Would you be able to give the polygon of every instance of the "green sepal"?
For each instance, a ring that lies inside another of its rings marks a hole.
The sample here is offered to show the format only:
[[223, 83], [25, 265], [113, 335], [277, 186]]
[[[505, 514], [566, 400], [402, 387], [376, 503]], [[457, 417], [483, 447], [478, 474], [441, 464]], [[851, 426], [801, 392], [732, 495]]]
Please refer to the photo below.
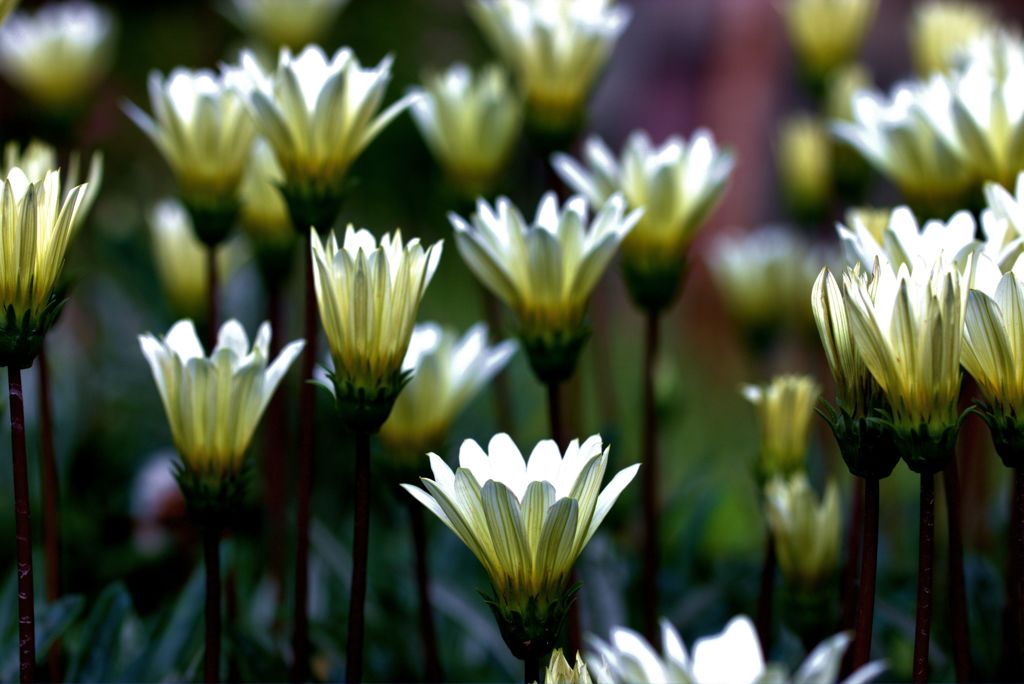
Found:
[[884, 479], [890, 475], [900, 460], [900, 453], [896, 444], [892, 427], [883, 420], [873, 417], [851, 415], [842, 408], [832, 406], [829, 402], [822, 400], [824, 407], [815, 409], [830, 427], [837, 442], [843, 459], [852, 475], [867, 479]]
[[534, 106], [529, 106], [527, 110], [526, 127], [531, 144], [538, 149], [545, 160], [554, 152], [568, 151], [579, 137], [580, 133], [585, 128], [586, 112], [584, 107], [569, 111], [543, 110]]
[[239, 203], [234, 197], [213, 199], [207, 198], [184, 197], [183, 201], [192, 219], [193, 230], [198, 240], [208, 247], [213, 248], [222, 243], [229, 235], [235, 224], [239, 209]]
[[787, 578], [783, 584], [780, 598], [782, 618], [785, 624], [800, 637], [801, 641], [806, 644], [816, 645], [830, 634], [839, 617], [837, 608], [838, 604], [834, 599], [836, 588], [836, 578], [835, 573], [810, 587], [800, 581], [791, 581]]
[[301, 239], [306, 239], [312, 226], [318, 233], [330, 231], [338, 215], [347, 194], [356, 184], [355, 180], [349, 179], [336, 185], [300, 183], [284, 183], [278, 186], [287, 206], [293, 227]]
[[54, 293], [50, 297], [42, 310], [37, 317], [33, 318], [30, 310], [26, 310], [19, 318], [13, 306], [8, 306], [4, 312], [0, 326], [0, 366], [25, 369], [30, 367], [41, 350], [47, 333], [56, 322], [67, 299]]
[[191, 468], [184, 460], [176, 462], [173, 467], [174, 475], [183, 494], [190, 517], [201, 527], [212, 527], [216, 529], [223, 529], [229, 526], [244, 503], [250, 471], [249, 459], [245, 458], [238, 472], [229, 473], [222, 470], [201, 471]]
[[934, 474], [943, 471], [955, 454], [956, 443], [960, 428], [969, 411], [963, 413], [950, 425], [933, 425], [924, 423], [911, 427], [896, 424], [887, 418], [878, 419], [893, 429], [897, 447], [901, 457], [912, 471], [919, 474], [930, 473]]
[[363, 432], [369, 434], [376, 434], [387, 419], [400, 392], [413, 376], [413, 370], [406, 370], [396, 373], [390, 381], [375, 388], [370, 388], [357, 385], [328, 369], [324, 369], [333, 386], [316, 381], [312, 382], [330, 391], [335, 400], [335, 406], [345, 426], [354, 432]]
[[622, 270], [630, 297], [638, 308], [649, 313], [658, 313], [670, 307], [677, 299], [688, 271], [686, 257], [677, 260], [655, 263], [635, 264], [624, 258], [622, 265]]
[[997, 413], [988, 405], [979, 401], [973, 409], [988, 425], [996, 452], [1005, 466], [1009, 468], [1024, 468], [1024, 423], [1014, 414]]
[[269, 289], [280, 288], [287, 280], [292, 270], [297, 241], [293, 238], [286, 242], [253, 242], [256, 260], [261, 277]]
[[505, 601], [499, 592], [495, 591], [493, 596], [478, 592], [494, 615], [503, 639], [513, 655], [522, 660], [532, 657], [540, 660], [550, 652], [558, 642], [570, 609], [582, 584], [577, 582], [553, 597], [532, 596], [515, 604]]
[[533, 372], [543, 384], [560, 383], [566, 381], [572, 377], [583, 347], [590, 335], [590, 328], [584, 324], [574, 330], [557, 332], [540, 335], [521, 333], [519, 337]]

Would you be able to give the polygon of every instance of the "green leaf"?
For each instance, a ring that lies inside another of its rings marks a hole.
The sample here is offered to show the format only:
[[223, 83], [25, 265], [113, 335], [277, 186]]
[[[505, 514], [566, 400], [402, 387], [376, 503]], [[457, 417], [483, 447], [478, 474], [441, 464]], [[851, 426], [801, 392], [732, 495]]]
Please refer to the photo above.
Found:
[[120, 678], [114, 668], [119, 659], [118, 650], [120, 643], [120, 635], [127, 618], [132, 614], [132, 600], [123, 583], [117, 582], [106, 587], [100, 594], [86, 618], [82, 628], [83, 639], [71, 657], [66, 679], [70, 682], [103, 681], [113, 681]]

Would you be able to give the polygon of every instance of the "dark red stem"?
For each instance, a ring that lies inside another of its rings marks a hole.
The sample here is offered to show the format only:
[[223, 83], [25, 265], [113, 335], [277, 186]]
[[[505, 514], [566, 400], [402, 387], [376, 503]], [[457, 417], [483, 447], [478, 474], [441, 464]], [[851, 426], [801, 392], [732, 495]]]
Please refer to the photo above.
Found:
[[30, 504], [27, 470], [27, 462], [21, 369], [15, 366], [8, 366], [12, 443], [16, 553], [19, 624], [19, 648], [20, 682], [31, 683], [35, 681], [36, 656], [32, 550]]
[[927, 682], [929, 670], [929, 652], [932, 612], [934, 538], [934, 507], [935, 503], [934, 474], [927, 472], [921, 474], [919, 525], [919, 553], [917, 599], [912, 681], [916, 683]]
[[443, 682], [443, 674], [439, 658], [439, 652], [429, 591], [429, 571], [425, 529], [423, 517], [423, 510], [419, 503], [410, 499], [407, 503], [410, 515], [411, 530], [414, 544], [416, 585], [419, 601], [419, 625], [425, 664], [425, 682]]
[[964, 554], [961, 499], [957, 461], [954, 456], [944, 471], [943, 480], [946, 503], [949, 539], [948, 552], [951, 629], [953, 633], [953, 650], [955, 670], [957, 681], [961, 683], [968, 682], [970, 678], [970, 652], [969, 629], [964, 568]]
[[642, 439], [642, 452], [644, 539], [643, 591], [642, 595], [644, 628], [645, 636], [656, 650], [660, 650], [660, 632], [658, 626], [659, 531], [658, 450], [658, 433], [654, 389], [656, 360], [658, 352], [660, 315], [656, 312], [647, 312], [647, 319], [643, 375], [642, 404], [643, 416]]
[[367, 584], [368, 541], [369, 533], [370, 471], [370, 434], [364, 431], [358, 431], [355, 435], [356, 457], [354, 534], [353, 549], [353, 570], [349, 609], [346, 672], [346, 681], [350, 684], [362, 681], [363, 648], [364, 644], [364, 613]]
[[851, 501], [850, 523], [847, 535], [847, 553], [842, 580], [842, 611], [840, 628], [844, 630], [854, 628], [858, 606], [858, 587], [862, 548], [863, 526], [865, 495], [866, 497], [864, 478], [854, 477], [854, 489]]
[[863, 536], [862, 557], [860, 567], [860, 583], [856, 615], [856, 628], [854, 644], [853, 669], [857, 669], [869, 662], [871, 647], [874, 605], [876, 584], [879, 508], [879, 480], [874, 478], [857, 478], [863, 491]]

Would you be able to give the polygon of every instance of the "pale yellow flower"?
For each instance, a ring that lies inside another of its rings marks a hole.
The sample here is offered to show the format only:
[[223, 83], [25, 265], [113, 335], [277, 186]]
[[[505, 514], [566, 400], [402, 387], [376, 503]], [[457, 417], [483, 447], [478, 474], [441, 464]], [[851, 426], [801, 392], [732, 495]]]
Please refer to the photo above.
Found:
[[443, 249], [440, 241], [425, 249], [415, 237], [404, 244], [400, 230], [384, 236], [379, 242], [369, 231], [349, 225], [340, 246], [333, 230], [323, 243], [315, 231], [311, 231], [311, 256], [313, 260], [315, 290], [322, 324], [325, 330], [334, 365], [333, 377], [335, 397], [340, 401], [352, 396], [373, 400], [380, 398], [394, 399], [403, 384], [402, 364], [408, 347], [420, 302], [436, 270]]
[[766, 480], [773, 476], [791, 473], [803, 467], [808, 452], [810, 423], [820, 394], [820, 387], [814, 378], [808, 375], [779, 375], [766, 385], [746, 385], [741, 388], [743, 396], [754, 405], [758, 413], [761, 432], [761, 442], [757, 469], [759, 477]]
[[909, 26], [909, 39], [915, 71], [921, 76], [928, 76], [934, 73], [949, 73], [956, 65], [956, 60], [974, 40], [995, 28], [997, 23], [989, 7], [975, 3], [945, 0], [934, 0], [916, 5]]
[[599, 74], [608, 60], [616, 42], [630, 21], [630, 9], [611, 0], [470, 0], [469, 11], [503, 61], [516, 75], [526, 95], [532, 120], [540, 129], [558, 135], [572, 130], [581, 123], [587, 99]]
[[18, 10], [0, 26], [0, 69], [10, 81], [40, 106], [56, 112], [64, 112], [81, 104], [108, 71], [112, 57], [116, 21], [112, 13], [101, 6], [82, 0], [73, 0], [69, 2], [46, 4], [33, 14]]
[[245, 331], [237, 321], [231, 320], [221, 326], [215, 347], [209, 356], [205, 355], [191, 320], [180, 320], [160, 339], [149, 333], [139, 336], [140, 347], [150, 367], [166, 412], [174, 442], [186, 468], [201, 476], [231, 476], [240, 474], [246, 451], [262, 414], [289, 367], [303, 349], [305, 342], [300, 340], [289, 343], [271, 363], [269, 355], [271, 329], [268, 323], [261, 325], [251, 349]]
[[820, 500], [811, 487], [805, 472], [798, 472], [786, 477], [774, 477], [765, 486], [766, 514], [783, 576], [791, 586], [805, 592], [828, 588], [828, 582], [834, 578], [838, 566], [841, 526], [838, 490], [834, 481], [829, 481]]
[[294, 248], [298, 241], [298, 235], [293, 227], [287, 205], [280, 191], [283, 175], [271, 149], [263, 139], [259, 138], [254, 143], [249, 162], [239, 189], [239, 224], [253, 246], [263, 276], [271, 283], [282, 283], [292, 269]]
[[811, 76], [822, 77], [832, 70], [854, 60], [873, 19], [877, 5], [877, 0], [785, 0], [781, 8], [790, 40], [803, 68]]
[[782, 189], [788, 203], [795, 213], [803, 218], [815, 218], [826, 209], [833, 189], [833, 164], [831, 142], [828, 131], [822, 122], [812, 115], [797, 115], [785, 119], [778, 133], [777, 163]]
[[248, 160], [255, 130], [250, 116], [240, 96], [215, 73], [207, 70], [193, 71], [177, 67], [166, 77], [154, 70], [149, 76], [149, 93], [154, 115], [150, 116], [132, 103], [126, 105], [126, 113], [152, 141], [164, 157], [175, 174], [186, 204], [207, 207], [225, 206], [234, 207], [237, 203], [237, 191]]
[[973, 216], [968, 211], [958, 211], [948, 221], [930, 220], [920, 226], [912, 211], [906, 207], [898, 207], [890, 212], [888, 222], [882, 231], [878, 231], [880, 216], [856, 212], [849, 214], [850, 224], [837, 223], [837, 230], [848, 262], [861, 264], [866, 272], [870, 272], [877, 260], [895, 269], [902, 265], [922, 268], [926, 270], [938, 265], [951, 264], [963, 265], [969, 255], [979, 250], [986, 251], [987, 245], [975, 240], [976, 226]]
[[995, 183], [985, 183], [984, 194], [987, 205], [981, 215], [981, 222], [984, 234], [984, 252], [995, 261], [1003, 272], [1010, 270], [1024, 249], [1024, 171], [1017, 178], [1014, 194], [1010, 194], [1005, 188]]
[[561, 649], [556, 649], [552, 652], [550, 662], [546, 668], [543, 680], [544, 684], [594, 684], [588, 669], [581, 655], [577, 651], [575, 662], [575, 667], [569, 665]]
[[852, 121], [854, 117], [853, 106], [854, 95], [859, 91], [869, 89], [872, 84], [871, 76], [866, 67], [860, 63], [852, 63], [838, 69], [830, 75], [824, 106], [826, 119]]
[[495, 64], [485, 67], [475, 74], [466, 65], [459, 63], [450, 67], [447, 71], [427, 76], [423, 87], [412, 91], [420, 97], [412, 105], [411, 114], [427, 145], [448, 176], [454, 188], [467, 197], [488, 194], [497, 182], [518, 140], [522, 125], [522, 105], [518, 94], [511, 85], [505, 72]]
[[484, 324], [475, 325], [461, 338], [452, 330], [433, 323], [421, 323], [414, 328], [402, 368], [413, 376], [399, 395], [389, 417], [380, 430], [381, 441], [404, 456], [414, 455], [418, 458], [428, 451], [442, 448], [450, 426], [459, 413], [507, 363], [516, 350], [515, 341], [505, 341], [494, 346], [488, 346], [488, 330]]
[[298, 49], [307, 44], [318, 42], [329, 30], [349, 0], [228, 0], [223, 12], [240, 30], [272, 48], [287, 47]]
[[[3, 149], [3, 175], [15, 167], [20, 167], [31, 183], [41, 182], [50, 170], [56, 169], [60, 166], [56, 148], [39, 140], [33, 139], [23, 148], [16, 142], [8, 142]], [[96, 151], [91, 155], [85, 180], [86, 189], [78, 213], [80, 221], [85, 220], [91, 209], [102, 185], [104, 167], [102, 151]], [[76, 151], [72, 151], [69, 156], [67, 169], [61, 183], [67, 192], [80, 184], [81, 167], [80, 154]]]

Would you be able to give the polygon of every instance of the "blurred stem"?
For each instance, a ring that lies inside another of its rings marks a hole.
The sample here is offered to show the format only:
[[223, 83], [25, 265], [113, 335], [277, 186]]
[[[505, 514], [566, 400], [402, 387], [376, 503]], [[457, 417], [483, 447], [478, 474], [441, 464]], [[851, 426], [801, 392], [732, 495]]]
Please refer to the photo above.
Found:
[[948, 548], [950, 605], [950, 614], [953, 637], [953, 650], [956, 678], [959, 683], [970, 681], [970, 651], [964, 568], [964, 559], [960, 487], [957, 460], [954, 455], [943, 473], [943, 480], [946, 503], [949, 540]]
[[29, 489], [28, 482], [21, 369], [15, 366], [8, 366], [8, 376], [10, 400], [15, 518], [15, 529], [19, 627], [19, 650], [20, 682], [31, 683], [35, 681], [36, 656], [32, 548]]
[[[494, 391], [496, 416], [499, 431], [507, 433], [513, 433], [512, 408], [511, 395], [507, 377], [504, 368], [495, 375], [492, 384]], [[496, 297], [488, 289], [480, 288], [491, 344], [498, 343], [501, 339], [503, 330], [500, 305]]]
[[429, 572], [425, 530], [422, 505], [411, 499], [406, 504], [409, 509], [411, 529], [414, 544], [415, 560], [415, 573], [419, 604], [419, 624], [424, 655], [426, 682], [441, 682], [444, 678], [439, 659], [439, 653], [429, 589]]
[[[37, 359], [40, 392], [39, 396], [41, 468], [43, 515], [44, 548], [46, 564], [46, 575], [45, 580], [47, 601], [52, 604], [60, 598], [60, 532], [59, 511], [60, 491], [53, 436], [53, 424], [51, 410], [49, 374], [44, 342]], [[48, 652], [48, 665], [50, 680], [56, 682], [61, 681], [60, 662], [60, 640], [54, 640]]]
[[929, 669], [929, 648], [932, 612], [934, 537], [934, 506], [935, 502], [934, 481], [934, 473], [924, 472], [920, 476], [919, 550], [917, 600], [912, 681], [916, 683], [927, 682]]
[[207, 254], [206, 266], [207, 278], [207, 312], [206, 331], [208, 352], [212, 352], [216, 340], [218, 325], [218, 286], [216, 254], [218, 249], [214, 246], [207, 246], [206, 250]]
[[879, 511], [879, 480], [875, 478], [858, 478], [858, 489], [863, 490], [863, 536], [862, 557], [860, 571], [861, 578], [856, 615], [856, 630], [854, 644], [853, 671], [866, 664], [870, 657], [876, 582]]
[[205, 599], [205, 635], [204, 682], [214, 683], [219, 681], [219, 669], [221, 642], [221, 598], [219, 545], [220, 531], [218, 527], [212, 524], [204, 524], [202, 529], [205, 565], [206, 594]]
[[655, 401], [655, 373], [658, 350], [660, 314], [655, 311], [648, 311], [647, 316], [643, 377], [642, 401], [643, 419], [642, 424], [644, 547], [643, 592], [643, 615], [645, 636], [657, 652], [661, 650], [658, 627], [659, 528], [658, 455], [658, 431]]
[[349, 684], [362, 681], [363, 644], [364, 640], [364, 614], [367, 579], [370, 483], [370, 433], [360, 430], [355, 433], [356, 461], [355, 486], [355, 502], [352, 581], [349, 608], [346, 672], [346, 680]]
[[306, 343], [302, 364], [299, 409], [300, 413], [299, 436], [297, 508], [296, 517], [296, 547], [293, 650], [294, 658], [291, 675], [293, 683], [307, 681], [309, 669], [308, 616], [308, 575], [310, 504], [313, 470], [315, 396], [314, 387], [309, 381], [313, 376], [317, 352], [317, 312], [312, 265], [308, 237], [304, 251], [305, 275], [304, 338]]
[[538, 654], [530, 654], [525, 657], [524, 662], [524, 684], [532, 684], [540, 682], [540, 660]]
[[770, 530], [766, 536], [764, 558], [761, 576], [757, 611], [756, 628], [762, 652], [765, 658], [769, 658], [771, 643], [771, 628], [773, 619], [774, 597], [774, 587], [777, 562], [774, 538]]
[[1017, 661], [1014, 665], [1018, 668], [1018, 674], [1024, 673], [1024, 630], [1020, 628], [1024, 623], [1024, 562], [1024, 468], [1018, 467], [1014, 469], [1013, 506], [1011, 510], [1014, 548], [1012, 554], [1016, 571], [1014, 575], [1015, 589], [1011, 595], [1015, 605], [1015, 628]]
[[[564, 433], [564, 428], [561, 391], [561, 384], [557, 382], [549, 382], [547, 385], [550, 428], [552, 438], [557, 444], [560, 451], [566, 448], [568, 441]], [[582, 630], [579, 605], [579, 595], [572, 603], [569, 609], [568, 623], [569, 627], [569, 651], [574, 653], [582, 648]], [[569, 585], [575, 585], [577, 581], [577, 576], [575, 568], [573, 568]]]
[[[265, 469], [264, 491], [268, 529], [268, 568], [279, 602], [283, 592], [285, 529], [285, 486], [286, 478], [284, 453], [285, 445], [285, 397], [283, 392], [275, 392], [268, 406], [264, 447]], [[281, 341], [284, 337], [284, 327], [282, 321], [282, 299], [281, 282], [268, 283], [267, 300], [267, 315], [272, 331], [269, 358], [275, 358], [282, 347]]]

